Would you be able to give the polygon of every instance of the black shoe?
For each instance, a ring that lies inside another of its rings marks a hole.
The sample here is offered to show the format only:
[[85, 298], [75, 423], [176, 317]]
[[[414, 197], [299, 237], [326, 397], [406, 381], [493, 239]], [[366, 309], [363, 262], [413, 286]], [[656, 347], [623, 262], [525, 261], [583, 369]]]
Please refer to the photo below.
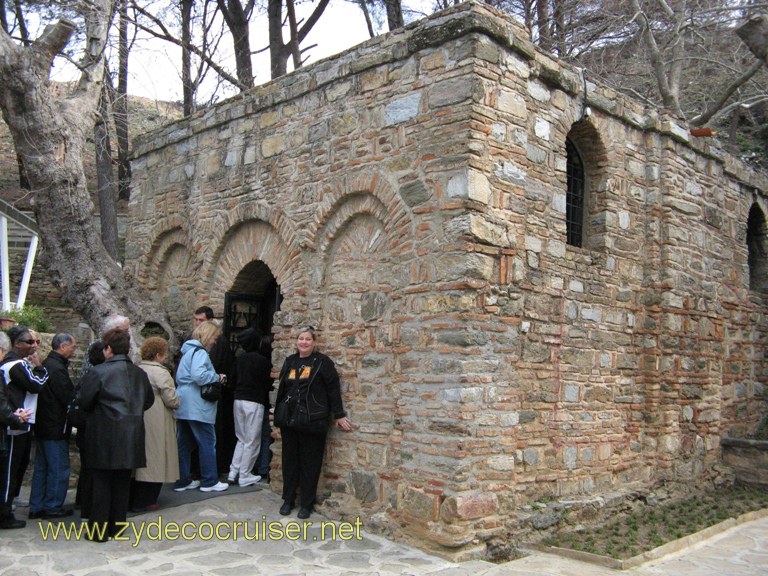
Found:
[[297, 515], [297, 518], [302, 520], [307, 519], [309, 518], [313, 510], [312, 507], [307, 508], [303, 507], [301, 507]]
[[45, 511], [42, 510], [38, 511], [30, 511], [28, 514], [28, 519], [32, 520], [35, 519], [40, 519], [44, 518], [44, 512]]
[[279, 511], [281, 515], [285, 516], [290, 514], [293, 508], [293, 504], [288, 502], [284, 502]]
[[18, 519], [14, 517], [3, 519], [0, 523], [0, 529], [18, 529], [26, 527], [26, 522], [22, 520]]
[[43, 511], [42, 518], [47, 519], [56, 519], [68, 517], [73, 515], [73, 510], [64, 509], [60, 509], [62, 508], [53, 510]]

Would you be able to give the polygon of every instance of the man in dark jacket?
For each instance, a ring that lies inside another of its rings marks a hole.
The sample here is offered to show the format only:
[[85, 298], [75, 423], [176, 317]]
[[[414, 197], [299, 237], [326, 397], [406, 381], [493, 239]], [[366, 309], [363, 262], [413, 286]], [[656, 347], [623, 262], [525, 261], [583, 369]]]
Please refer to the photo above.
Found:
[[8, 330], [12, 348], [0, 365], [6, 385], [5, 393], [13, 411], [23, 408], [31, 412], [24, 430], [11, 430], [6, 437], [6, 445], [8, 452], [8, 466], [3, 471], [3, 477], [0, 483], [1, 494], [0, 515], [0, 529], [23, 528], [26, 522], [16, 519], [13, 513], [13, 501], [28, 463], [31, 446], [29, 423], [35, 423], [37, 397], [48, 380], [47, 370], [43, 367], [37, 351], [40, 341], [33, 337], [27, 326], [17, 325]]
[[36, 449], [30, 500], [29, 519], [39, 518], [52, 519], [70, 516], [73, 511], [63, 509], [69, 482], [70, 471], [69, 456], [69, 437], [71, 429], [67, 421], [67, 409], [74, 394], [74, 386], [69, 375], [68, 364], [76, 349], [76, 341], [73, 335], [68, 333], [58, 333], [52, 339], [52, 350], [42, 365], [48, 370], [49, 379], [38, 398], [37, 412], [35, 429]]
[[154, 394], [146, 373], [132, 363], [128, 357], [130, 346], [129, 332], [113, 328], [101, 336], [104, 347], [105, 362], [91, 368], [83, 377], [79, 394], [80, 408], [87, 413], [84, 451], [93, 480], [90, 522], [94, 541], [104, 541], [117, 533], [120, 522], [125, 522], [129, 504], [129, 495], [132, 469], [146, 467], [145, 444], [144, 411], [150, 408], [154, 401]]

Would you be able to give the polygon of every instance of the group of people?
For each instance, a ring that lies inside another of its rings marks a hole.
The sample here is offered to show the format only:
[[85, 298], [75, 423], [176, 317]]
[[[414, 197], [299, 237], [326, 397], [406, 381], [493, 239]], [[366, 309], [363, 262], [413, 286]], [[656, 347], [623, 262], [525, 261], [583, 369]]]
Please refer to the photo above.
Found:
[[[40, 339], [25, 326], [16, 326], [0, 334], [1, 374], [4, 380], [0, 408], [2, 423], [2, 504], [0, 528], [21, 528], [26, 523], [13, 515], [13, 504], [30, 458], [31, 434], [35, 433], [36, 445], [29, 518], [62, 519], [73, 512], [63, 507], [69, 483], [69, 436], [74, 420], [82, 462], [76, 501], [85, 520], [108, 529], [90, 531], [98, 541], [112, 536], [129, 511], [156, 510], [162, 484], [174, 481], [173, 490], [226, 491], [232, 483], [247, 487], [268, 478], [271, 436], [269, 396], [274, 384], [271, 374], [270, 343], [256, 328], [247, 328], [236, 335], [242, 351], [226, 369], [215, 365], [232, 353], [209, 307], [196, 309], [192, 337], [183, 343], [174, 379], [169, 368], [169, 348], [166, 339], [152, 336], [143, 341], [138, 362], [132, 362], [129, 319], [119, 316], [109, 318], [100, 339], [89, 347], [77, 388], [71, 382], [68, 364], [78, 345], [70, 333], [55, 334], [51, 352], [43, 362], [37, 354]], [[296, 351], [285, 360], [280, 373], [274, 420], [282, 436], [283, 502], [279, 513], [290, 514], [299, 495], [299, 518], [307, 519], [313, 511], [331, 416], [340, 430], [350, 431], [353, 427], [343, 408], [339, 378], [332, 359], [316, 350], [316, 328], [306, 325], [298, 329]], [[221, 453], [217, 454], [217, 428], [230, 417], [236, 439], [229, 461], [226, 482], [219, 480]], [[224, 389], [231, 404], [200, 392], [205, 388]]]

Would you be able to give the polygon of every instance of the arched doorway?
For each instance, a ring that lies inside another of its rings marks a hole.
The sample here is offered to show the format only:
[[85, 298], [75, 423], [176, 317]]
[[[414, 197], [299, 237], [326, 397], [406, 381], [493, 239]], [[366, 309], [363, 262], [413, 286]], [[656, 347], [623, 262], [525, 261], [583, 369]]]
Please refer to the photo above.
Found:
[[224, 321], [224, 332], [229, 341], [234, 352], [238, 351], [237, 333], [246, 328], [251, 327], [257, 328], [265, 335], [270, 335], [272, 330], [274, 313], [279, 310], [282, 299], [280, 289], [273, 274], [267, 265], [262, 261], [258, 260], [248, 264], [239, 272], [229, 291], [225, 292]]

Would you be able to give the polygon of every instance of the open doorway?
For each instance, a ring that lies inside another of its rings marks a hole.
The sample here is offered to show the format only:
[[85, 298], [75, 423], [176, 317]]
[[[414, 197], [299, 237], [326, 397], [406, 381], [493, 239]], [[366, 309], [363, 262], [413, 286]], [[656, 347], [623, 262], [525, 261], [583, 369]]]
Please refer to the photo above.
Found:
[[257, 328], [265, 335], [271, 335], [274, 313], [280, 309], [282, 298], [279, 287], [269, 267], [262, 261], [254, 261], [245, 266], [237, 276], [230, 291], [225, 293], [224, 325], [224, 332], [234, 352], [238, 351], [237, 334], [242, 330], [249, 327]]

